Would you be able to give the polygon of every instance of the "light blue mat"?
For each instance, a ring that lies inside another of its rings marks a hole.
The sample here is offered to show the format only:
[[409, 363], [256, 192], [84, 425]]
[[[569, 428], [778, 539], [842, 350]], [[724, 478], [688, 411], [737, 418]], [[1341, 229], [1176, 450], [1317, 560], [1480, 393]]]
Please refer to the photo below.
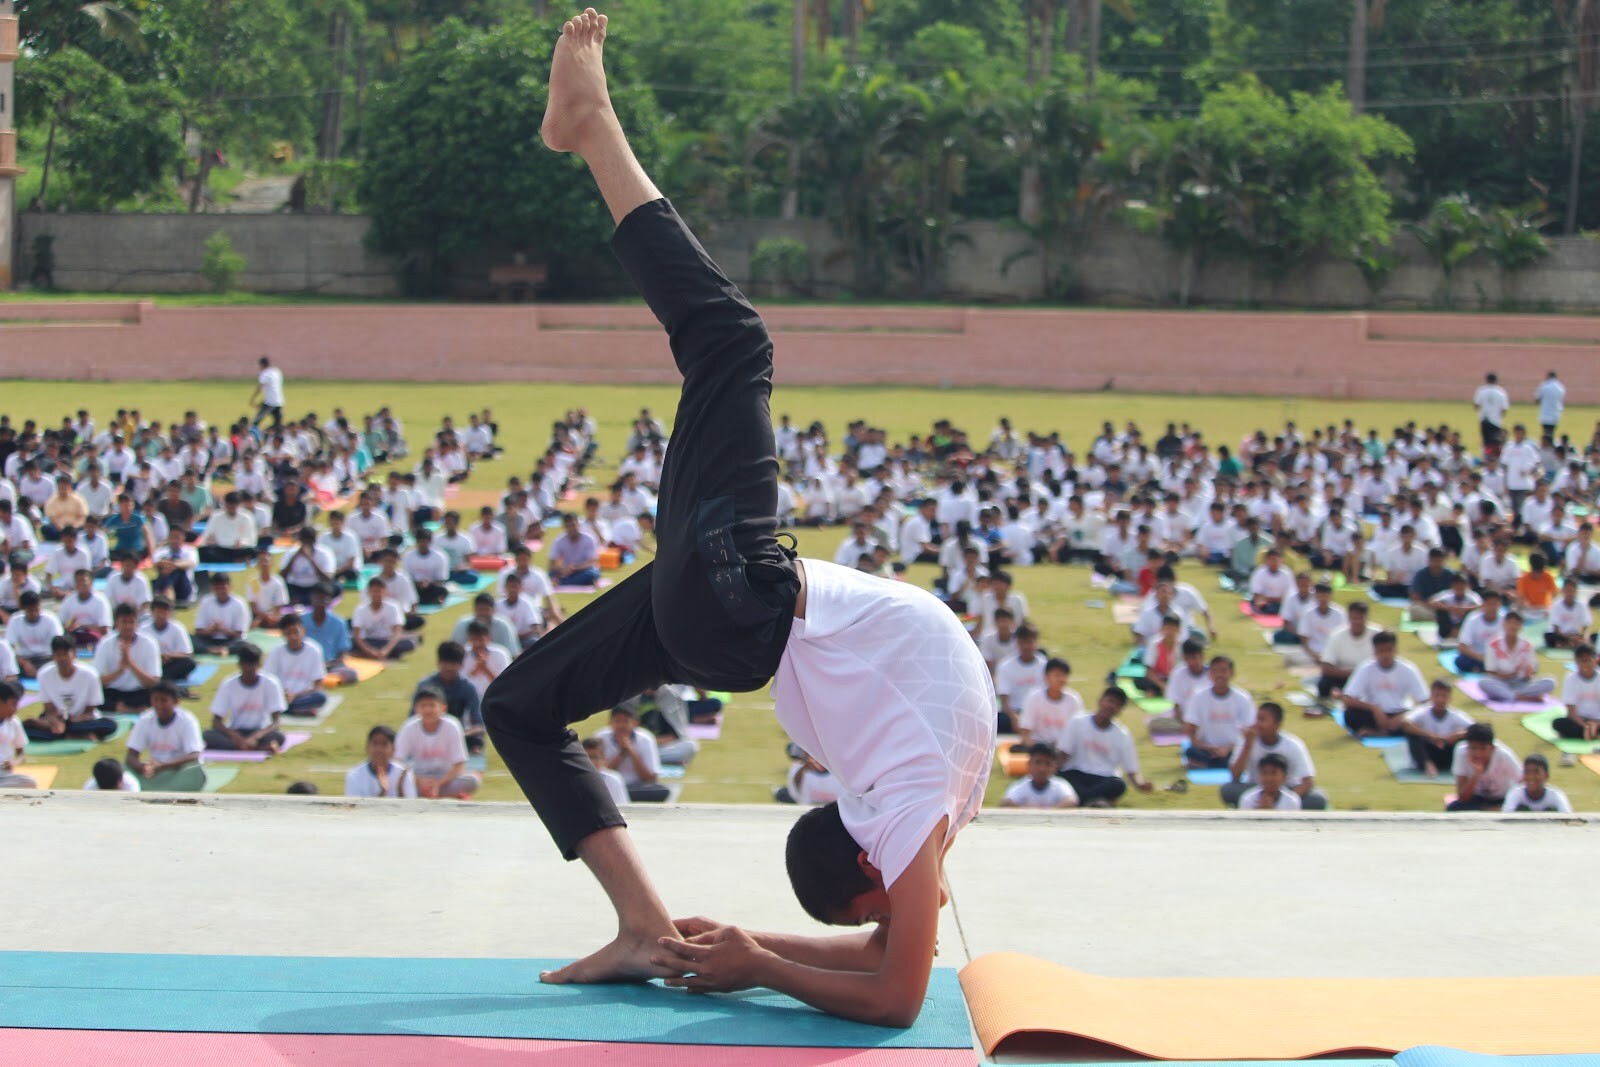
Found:
[[[1363, 747], [1378, 749], [1401, 748], [1407, 746], [1404, 736], [1383, 736], [1358, 738]], [[1348, 732], [1344, 718], [1344, 709], [1340, 707], [1332, 710], [1329, 715], [1340, 727]]]
[[835, 1019], [769, 990], [725, 995], [694, 995], [657, 985], [551, 986], [538, 983], [539, 972], [565, 962], [542, 960], [208, 956], [198, 955], [0, 952], [0, 1027], [226, 1033], [387, 1034], [785, 1047], [966, 1049], [972, 1045], [968, 1017], [955, 969], [935, 968], [919, 1022], [904, 1031]]
[[1457, 651], [1452, 649], [1438, 652], [1438, 661], [1441, 667], [1452, 674], [1456, 675], [1464, 680], [1479, 679], [1483, 677], [1482, 673], [1470, 672], [1459, 672], [1456, 666]]
[[1394, 1059], [1398, 1067], [1600, 1067], [1600, 1055], [1590, 1054], [1511, 1056], [1493, 1056], [1437, 1046], [1420, 1046], [1400, 1052]]
[[1209, 786], [1220, 786], [1230, 783], [1233, 779], [1230, 771], [1225, 768], [1203, 768], [1201, 769], [1187, 769], [1186, 775], [1189, 782], [1196, 785]]

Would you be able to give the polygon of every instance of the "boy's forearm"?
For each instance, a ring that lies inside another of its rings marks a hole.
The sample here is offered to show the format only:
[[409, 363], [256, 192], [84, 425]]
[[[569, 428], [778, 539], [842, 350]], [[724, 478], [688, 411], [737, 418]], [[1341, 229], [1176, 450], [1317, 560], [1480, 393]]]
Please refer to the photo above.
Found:
[[820, 969], [853, 972], [875, 972], [881, 967], [884, 956], [885, 939], [882, 926], [869, 931], [859, 931], [848, 934], [824, 937], [816, 937], [783, 933], [752, 933], [752, 937], [762, 948], [792, 963]]
[[928, 968], [923, 968], [920, 976], [895, 974], [893, 970], [847, 971], [808, 966], [772, 955], [761, 969], [760, 984], [801, 1001], [828, 1014], [878, 1026], [905, 1028], [912, 1025], [919, 1014], [926, 991]]

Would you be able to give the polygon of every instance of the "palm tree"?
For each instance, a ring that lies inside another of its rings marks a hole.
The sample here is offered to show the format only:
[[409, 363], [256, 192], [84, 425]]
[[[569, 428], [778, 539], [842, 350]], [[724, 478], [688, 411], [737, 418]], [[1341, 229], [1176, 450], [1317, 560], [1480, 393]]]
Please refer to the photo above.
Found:
[[1584, 136], [1590, 102], [1600, 90], [1600, 0], [1574, 0], [1570, 8], [1565, 0], [1557, 0], [1557, 12], [1570, 26], [1575, 36], [1577, 60], [1571, 103], [1573, 119], [1572, 147], [1569, 168], [1569, 189], [1563, 231], [1566, 236], [1573, 236], [1577, 231]]

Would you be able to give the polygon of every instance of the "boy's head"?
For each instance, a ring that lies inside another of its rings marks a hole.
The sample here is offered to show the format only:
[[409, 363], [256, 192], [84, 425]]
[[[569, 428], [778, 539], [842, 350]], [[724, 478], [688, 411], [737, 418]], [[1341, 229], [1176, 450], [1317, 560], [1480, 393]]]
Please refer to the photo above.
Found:
[[1257, 766], [1257, 773], [1260, 785], [1265, 792], [1274, 793], [1282, 790], [1286, 781], [1288, 769], [1288, 760], [1280, 753], [1269, 753], [1260, 759]]
[[1535, 753], [1526, 757], [1524, 761], [1524, 783], [1528, 791], [1536, 796], [1542, 794], [1548, 781], [1550, 771], [1547, 758], [1543, 754]]
[[20, 687], [12, 683], [0, 681], [0, 723], [12, 718], [16, 714], [22, 693]]
[[170, 723], [175, 716], [178, 704], [179, 694], [176, 684], [170, 681], [164, 680], [151, 687], [151, 705], [157, 716], [158, 721], [164, 725]]
[[1043, 743], [1036, 743], [1029, 748], [1028, 775], [1036, 787], [1043, 788], [1054, 775], [1058, 764], [1058, 755], [1051, 745]]
[[260, 667], [262, 660], [262, 653], [260, 647], [252, 643], [247, 642], [236, 645], [236, 655], [241, 675], [248, 681], [254, 679]]
[[1379, 631], [1373, 638], [1373, 649], [1374, 657], [1380, 666], [1386, 669], [1393, 665], [1396, 658], [1397, 648], [1397, 635], [1390, 631]]
[[1275, 741], [1280, 732], [1284, 717], [1284, 709], [1276, 702], [1268, 701], [1258, 705], [1256, 720], [1256, 727], [1259, 735], [1269, 743]]
[[1118, 686], [1109, 686], [1104, 690], [1099, 698], [1094, 717], [1097, 723], [1103, 726], [1109, 723], [1126, 705], [1128, 698], [1126, 692]]
[[869, 861], [866, 853], [845, 828], [837, 803], [829, 803], [802, 814], [789, 833], [786, 851], [786, 864], [791, 884], [800, 905], [814, 919], [827, 925], [856, 926], [888, 919], [891, 903], [880, 872]]
[[394, 751], [396, 734], [392, 728], [386, 725], [380, 724], [370, 728], [366, 741], [366, 751], [370, 762], [375, 765], [387, 765], [392, 759]]
[[1430, 687], [1430, 702], [1435, 709], [1442, 711], [1447, 708], [1450, 702], [1452, 690], [1452, 684], [1449, 680], [1440, 678], [1433, 681]]
[[1197, 671], [1203, 664], [1203, 659], [1205, 648], [1200, 641], [1193, 639], [1186, 639], [1181, 647], [1182, 655], [1186, 665], [1193, 671]]
[[102, 791], [116, 791], [120, 789], [123, 775], [123, 765], [113, 758], [104, 758], [93, 764], [92, 775], [98, 789]]
[[1038, 631], [1030, 625], [1024, 624], [1015, 631], [1015, 639], [1019, 656], [1025, 660], [1030, 659], [1036, 653], [1038, 645]]
[[638, 725], [639, 720], [637, 710], [633, 704], [624, 704], [616, 707], [611, 711], [610, 724], [614, 736], [630, 736]]
[[1597, 656], [1595, 647], [1587, 642], [1581, 642], [1574, 648], [1574, 658], [1577, 669], [1586, 678], [1592, 674], [1596, 666]]
[[57, 636], [52, 639], [50, 647], [51, 657], [58, 670], [65, 674], [70, 674], [74, 669], [75, 665], [76, 647], [72, 638], [64, 636]]
[[1476, 761], [1486, 761], [1492, 753], [1495, 742], [1495, 735], [1492, 725], [1485, 723], [1474, 723], [1465, 730], [1465, 741], [1470, 756]]
[[441, 721], [446, 709], [446, 701], [443, 691], [437, 687], [429, 685], [421, 688], [417, 691], [414, 702], [414, 710], [426, 730], [431, 731], [436, 728]]
[[440, 644], [437, 651], [438, 674], [447, 681], [453, 681], [459, 676], [465, 660], [465, 650], [462, 645], [454, 641], [445, 641]]
[[589, 737], [582, 742], [585, 753], [589, 756], [596, 769], [600, 769], [603, 765], [604, 755], [604, 742], [597, 737]]
[[1050, 692], [1059, 695], [1061, 689], [1067, 685], [1070, 678], [1071, 670], [1070, 665], [1066, 660], [1059, 658], [1052, 658], [1046, 662], [1045, 672], [1046, 687]]
[[153, 623], [159, 629], [164, 629], [170, 622], [174, 608], [172, 600], [165, 596], [156, 596], [151, 603], [151, 610]]

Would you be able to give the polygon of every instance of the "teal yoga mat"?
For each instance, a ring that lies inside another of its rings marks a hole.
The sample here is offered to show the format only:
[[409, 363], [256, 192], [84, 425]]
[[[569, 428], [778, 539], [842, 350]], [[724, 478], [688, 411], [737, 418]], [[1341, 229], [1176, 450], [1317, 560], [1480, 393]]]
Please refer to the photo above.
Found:
[[1202, 768], [1200, 769], [1187, 769], [1186, 775], [1189, 782], [1196, 785], [1209, 786], [1219, 786], [1227, 784], [1232, 781], [1231, 772], [1225, 768]]
[[[1552, 725], [1555, 720], [1566, 716], [1565, 710], [1553, 710], [1545, 712], [1523, 716], [1521, 721], [1524, 728], [1537, 737], [1553, 745], [1564, 752], [1580, 755], [1586, 755], [1600, 751], [1600, 741], [1586, 741], [1563, 738], [1555, 732]], [[30, 746], [30, 754], [37, 746]]]
[[887, 1029], [833, 1018], [769, 990], [705, 997], [659, 986], [549, 986], [538, 983], [538, 973], [565, 961], [513, 959], [428, 959], [0, 952], [0, 1027], [21, 1028], [301, 1034], [390, 1034], [818, 1048], [970, 1048], [971, 1038], [964, 999], [954, 969], [934, 969], [920, 1019], [909, 1030]]
[[1600, 1055], [1587, 1054], [1510, 1056], [1499, 1056], [1476, 1053], [1438, 1046], [1420, 1046], [1400, 1052], [1394, 1059], [1398, 1067], [1600, 1067]]
[[1408, 748], [1402, 746], [1381, 749], [1380, 754], [1396, 781], [1402, 784], [1417, 784], [1441, 787], [1454, 787], [1455, 780], [1449, 767], [1442, 767], [1438, 777], [1429, 779], [1420, 769], [1413, 766]]

